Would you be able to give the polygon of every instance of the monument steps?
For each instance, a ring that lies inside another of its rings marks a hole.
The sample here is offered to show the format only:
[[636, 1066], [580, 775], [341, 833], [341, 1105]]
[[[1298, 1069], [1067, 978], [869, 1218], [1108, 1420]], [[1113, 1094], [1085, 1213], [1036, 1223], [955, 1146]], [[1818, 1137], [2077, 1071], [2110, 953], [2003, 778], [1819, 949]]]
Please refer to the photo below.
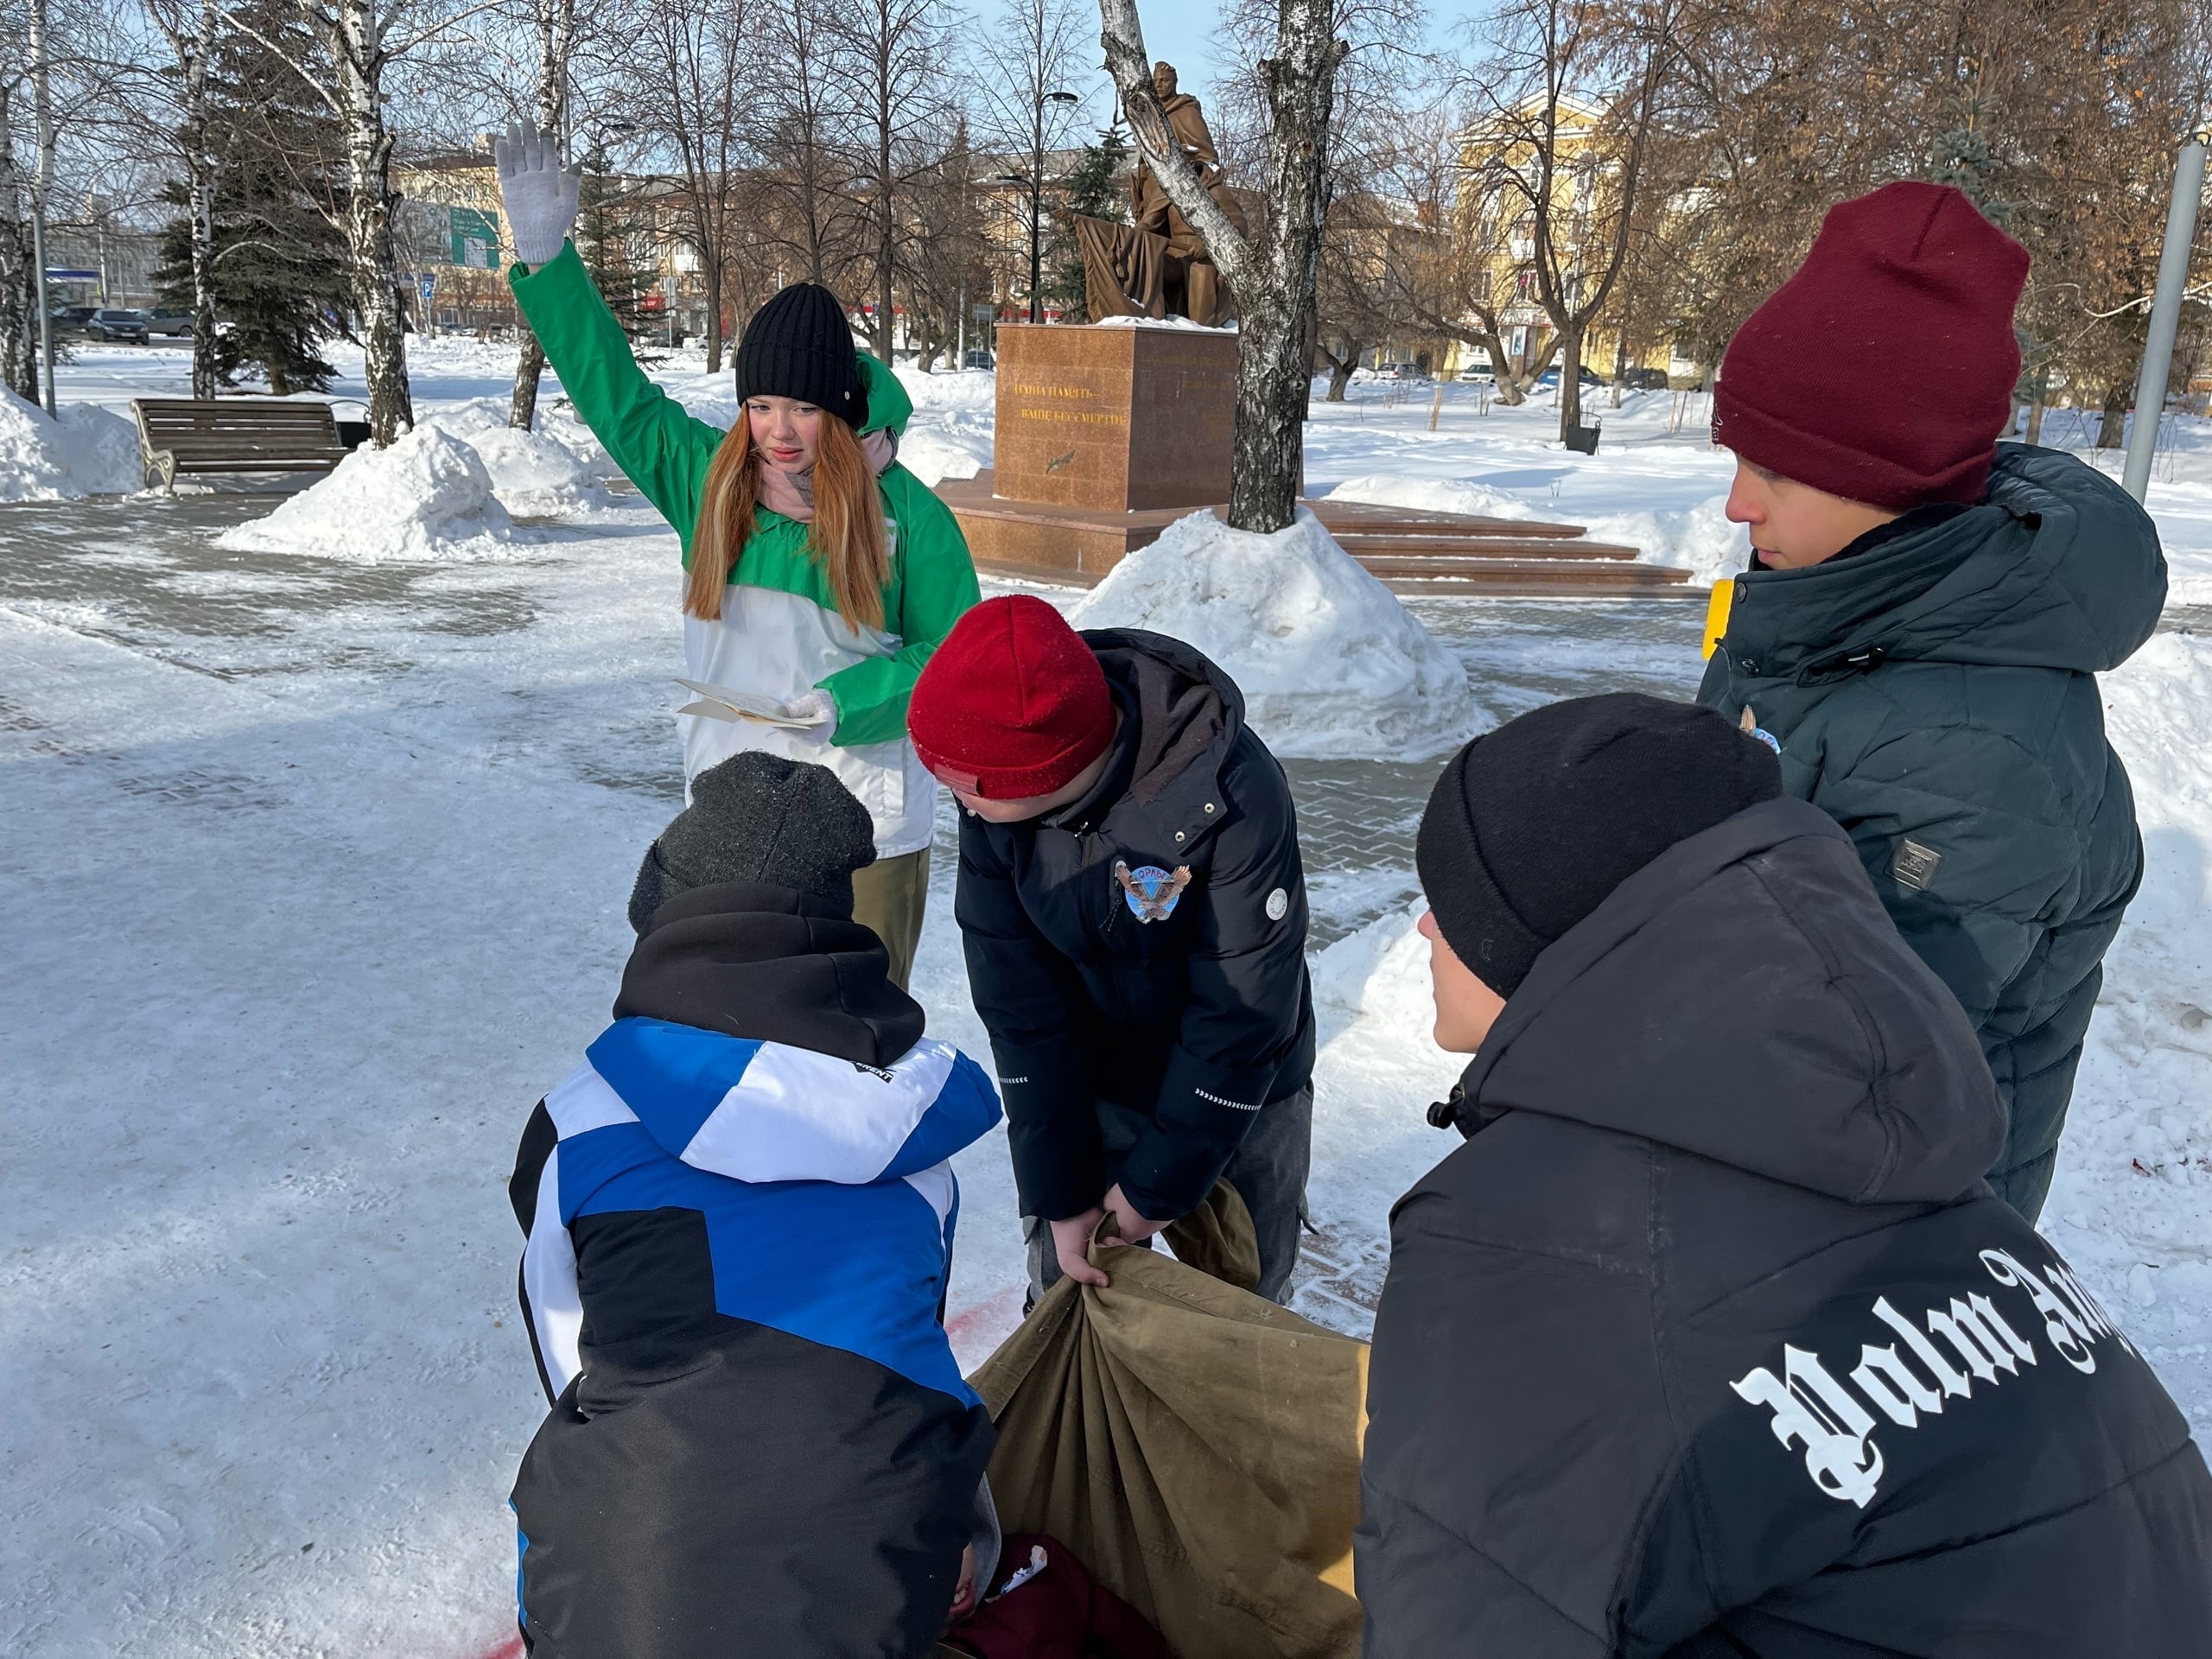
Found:
[[[1634, 547], [1591, 541], [1580, 526], [1324, 499], [1303, 502], [1362, 566], [1404, 596], [1518, 596], [1688, 594], [1687, 570], [1639, 563]], [[1094, 586], [1123, 556], [1149, 543], [1194, 508], [1113, 511], [1005, 499], [993, 494], [993, 472], [985, 469], [970, 480], [943, 480], [936, 491], [960, 519], [981, 574], [1012, 580], [1087, 588]]]

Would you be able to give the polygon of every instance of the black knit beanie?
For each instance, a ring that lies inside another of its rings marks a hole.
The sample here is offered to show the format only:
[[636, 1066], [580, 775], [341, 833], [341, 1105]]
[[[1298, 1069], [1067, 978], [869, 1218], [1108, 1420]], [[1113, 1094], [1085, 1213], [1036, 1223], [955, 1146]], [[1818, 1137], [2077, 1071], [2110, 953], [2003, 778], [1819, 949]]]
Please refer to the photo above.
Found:
[[874, 827], [868, 813], [827, 767], [759, 752], [747, 751], [702, 772], [692, 781], [690, 804], [675, 817], [645, 853], [633, 889], [627, 912], [633, 929], [642, 937], [663, 904], [691, 888], [728, 882], [762, 882], [799, 891], [825, 902], [848, 918], [855, 905], [851, 873], [874, 861]]
[[866, 423], [867, 402], [855, 354], [852, 332], [841, 302], [828, 289], [808, 282], [785, 286], [759, 309], [746, 327], [735, 357], [735, 386], [740, 401], [756, 396], [781, 396], [811, 404], [842, 418], [857, 429]]
[[1421, 883], [1446, 944], [1491, 990], [1510, 999], [1541, 951], [1598, 908], [1617, 887], [1669, 848], [1781, 792], [1779, 762], [1774, 752], [1712, 709], [1624, 692], [1563, 701], [1530, 712], [1465, 745], [1450, 761], [1433, 791], [1416, 837], [1416, 863]]

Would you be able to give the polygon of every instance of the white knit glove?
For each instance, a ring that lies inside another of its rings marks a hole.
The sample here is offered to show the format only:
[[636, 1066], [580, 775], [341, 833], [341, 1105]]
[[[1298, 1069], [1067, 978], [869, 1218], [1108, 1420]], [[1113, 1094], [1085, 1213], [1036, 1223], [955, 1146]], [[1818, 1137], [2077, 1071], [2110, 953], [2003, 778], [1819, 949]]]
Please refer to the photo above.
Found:
[[531, 121], [511, 122], [505, 137], [493, 140], [493, 157], [503, 203], [519, 263], [535, 268], [557, 257], [579, 213], [581, 168], [563, 166], [557, 139], [540, 133]]
[[813, 725], [835, 724], [839, 715], [833, 696], [825, 689], [817, 687], [785, 706], [790, 717]]

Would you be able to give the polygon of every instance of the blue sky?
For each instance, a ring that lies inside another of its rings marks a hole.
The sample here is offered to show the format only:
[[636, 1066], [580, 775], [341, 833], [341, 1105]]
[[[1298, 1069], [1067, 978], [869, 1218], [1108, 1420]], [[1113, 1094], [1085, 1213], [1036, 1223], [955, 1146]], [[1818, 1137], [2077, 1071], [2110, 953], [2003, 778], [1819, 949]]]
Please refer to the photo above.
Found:
[[[1184, 88], [1205, 99], [1225, 60], [1217, 54], [1218, 9], [1212, 0], [1138, 0], [1147, 51], [1154, 60], [1164, 59], [1176, 65]], [[1481, 0], [1431, 0], [1430, 37], [1440, 44], [1448, 39], [1451, 30], [1466, 16], [1487, 14], [1493, 8]], [[1109, 107], [1103, 68], [1096, 79], [1096, 110], [1102, 121]]]

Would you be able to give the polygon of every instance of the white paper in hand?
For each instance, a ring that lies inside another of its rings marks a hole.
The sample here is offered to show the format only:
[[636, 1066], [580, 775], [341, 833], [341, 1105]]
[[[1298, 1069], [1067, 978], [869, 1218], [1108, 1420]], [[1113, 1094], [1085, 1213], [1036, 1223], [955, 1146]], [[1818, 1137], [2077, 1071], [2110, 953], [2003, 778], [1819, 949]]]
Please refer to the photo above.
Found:
[[796, 715], [789, 705], [762, 695], [690, 681], [678, 677], [676, 683], [696, 694], [697, 699], [680, 709], [679, 713], [733, 721], [744, 721], [791, 729], [806, 729], [828, 723], [827, 715]]

